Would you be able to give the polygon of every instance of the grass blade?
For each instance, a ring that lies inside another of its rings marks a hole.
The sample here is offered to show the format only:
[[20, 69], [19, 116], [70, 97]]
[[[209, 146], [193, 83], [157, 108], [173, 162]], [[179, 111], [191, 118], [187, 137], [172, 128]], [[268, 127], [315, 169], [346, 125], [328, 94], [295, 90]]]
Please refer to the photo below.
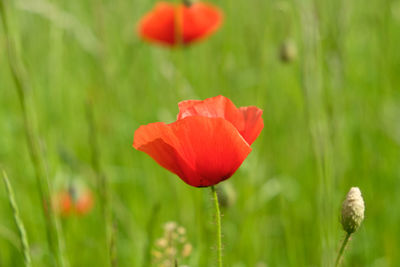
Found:
[[14, 193], [6, 172], [2, 169], [3, 179], [6, 188], [8, 199], [12, 210], [15, 223], [17, 227], [22, 248], [24, 256], [25, 266], [29, 267], [32, 266], [32, 262], [30, 254], [30, 249], [28, 240], [25, 228], [22, 220], [19, 214], [19, 210], [14, 197]]
[[28, 104], [27, 97], [31, 89], [30, 85], [26, 78], [24, 65], [18, 52], [15, 37], [16, 33], [12, 32], [9, 23], [9, 19], [6, 4], [4, 0], [0, 0], [0, 13], [7, 44], [8, 60], [12, 76], [14, 80], [22, 112], [24, 129], [28, 145], [31, 160], [33, 164], [36, 178], [37, 187], [43, 204], [42, 209], [46, 224], [47, 241], [52, 254], [56, 258], [55, 266], [65, 266], [65, 262], [63, 254], [60, 249], [60, 242], [57, 227], [56, 219], [52, 209], [50, 198], [50, 187], [45, 167], [34, 126], [30, 115], [33, 111], [32, 107]]

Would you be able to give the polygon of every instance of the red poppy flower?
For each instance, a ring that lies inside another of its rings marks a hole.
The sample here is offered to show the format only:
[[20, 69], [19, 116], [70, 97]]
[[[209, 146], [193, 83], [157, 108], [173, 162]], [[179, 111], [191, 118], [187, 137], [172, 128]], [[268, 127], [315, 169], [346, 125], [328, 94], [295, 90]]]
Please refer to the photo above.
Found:
[[180, 111], [175, 122], [168, 124], [158, 122], [139, 127], [136, 131], [134, 137], [133, 147], [148, 154], [163, 167], [176, 174], [187, 184], [197, 187], [211, 186], [231, 177], [240, 166], [251, 150], [250, 146], [259, 135], [263, 127], [262, 110], [254, 106], [237, 108], [227, 97], [218, 96], [203, 101], [193, 100], [184, 101], [178, 104]]
[[79, 215], [83, 215], [87, 213], [92, 209], [93, 205], [93, 197], [91, 192], [86, 188], [77, 188], [74, 186], [70, 186], [69, 190], [63, 190], [59, 192], [54, 196], [53, 201], [54, 208], [56, 212], [63, 216], [67, 216], [71, 215], [75, 213]]
[[139, 34], [143, 39], [169, 46], [173, 46], [181, 44], [186, 45], [205, 38], [209, 36], [219, 28], [223, 20], [221, 11], [217, 8], [209, 4], [199, 2], [188, 5], [189, 4], [180, 4], [176, 5], [168, 2], [158, 2], [153, 10], [145, 15], [139, 22], [138, 30]]
[[75, 205], [75, 209], [77, 214], [79, 215], [83, 215], [87, 213], [92, 209], [93, 203], [93, 197], [91, 192], [87, 190], [83, 192], [82, 192], [81, 196], [76, 200]]
[[55, 197], [53, 201], [53, 204], [56, 211], [63, 216], [67, 216], [71, 214], [73, 209], [72, 199], [69, 193], [67, 192], [59, 192]]

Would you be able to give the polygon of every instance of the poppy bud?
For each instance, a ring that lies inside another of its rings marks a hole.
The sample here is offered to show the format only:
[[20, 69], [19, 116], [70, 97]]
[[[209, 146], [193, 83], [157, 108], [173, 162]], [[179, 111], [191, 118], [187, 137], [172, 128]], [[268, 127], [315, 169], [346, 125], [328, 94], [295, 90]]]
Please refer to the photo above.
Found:
[[232, 185], [227, 183], [217, 188], [217, 192], [220, 205], [224, 208], [228, 208], [232, 206], [236, 201], [236, 192], [233, 186]]
[[189, 7], [193, 4], [193, 0], [184, 0], [182, 1], [185, 6]]
[[296, 59], [297, 55], [297, 49], [296, 45], [293, 41], [287, 40], [283, 42], [280, 49], [280, 57], [281, 61], [287, 63], [291, 62]]
[[359, 227], [364, 218], [364, 214], [365, 208], [363, 199], [361, 193], [360, 189], [357, 187], [352, 187], [348, 193], [346, 198], [342, 206], [342, 214], [341, 223], [345, 231], [349, 234], [354, 233]]

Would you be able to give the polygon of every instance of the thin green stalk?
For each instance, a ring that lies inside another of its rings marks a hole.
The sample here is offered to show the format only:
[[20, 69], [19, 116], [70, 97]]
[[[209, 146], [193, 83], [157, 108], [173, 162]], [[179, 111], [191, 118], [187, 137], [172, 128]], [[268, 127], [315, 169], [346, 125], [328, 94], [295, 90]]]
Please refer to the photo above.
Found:
[[215, 207], [216, 214], [217, 238], [217, 255], [218, 267], [222, 267], [223, 266], [222, 261], [222, 242], [221, 223], [221, 216], [219, 204], [218, 197], [215, 187], [216, 186], [211, 186]]
[[317, 214], [319, 222], [317, 232], [322, 243], [317, 252], [321, 260], [321, 265], [329, 265], [334, 257], [334, 242], [332, 234], [335, 230], [333, 223], [334, 205], [332, 193], [332, 189], [335, 185], [335, 170], [331, 120], [327, 111], [328, 106], [325, 100], [326, 90], [326, 83], [324, 79], [323, 64], [323, 52], [320, 41], [321, 29], [320, 23], [314, 13], [314, 1], [310, 0], [308, 1], [298, 1], [300, 11], [301, 9], [302, 32], [303, 44], [301, 78], [305, 111], [305, 117], [310, 137], [312, 151], [314, 155], [315, 159], [316, 174], [318, 178], [318, 186], [317, 203], [319, 210]]
[[13, 211], [13, 215], [15, 223], [18, 229], [19, 235], [20, 240], [24, 256], [25, 266], [29, 267], [33, 265], [32, 264], [30, 253], [30, 249], [28, 240], [25, 228], [22, 220], [19, 214], [19, 210], [14, 197], [14, 193], [6, 173], [3, 169], [2, 171], [3, 175], [3, 180], [5, 184], [9, 201], [11, 208]]
[[146, 267], [151, 266], [151, 246], [153, 242], [154, 236], [154, 226], [156, 222], [160, 209], [161, 206], [160, 203], [156, 203], [153, 207], [147, 225], [147, 243], [144, 250], [144, 254], [143, 267]]
[[100, 160], [100, 156], [98, 147], [98, 143], [96, 125], [91, 102], [89, 100], [86, 106], [88, 125], [89, 123], [89, 141], [91, 149], [92, 167], [96, 173], [97, 179], [97, 189], [98, 193], [99, 193], [102, 211], [102, 215], [104, 220], [106, 240], [106, 244], [109, 256], [109, 265], [113, 267], [117, 266], [117, 259], [115, 241], [115, 228], [113, 225], [113, 219], [112, 212], [110, 204], [110, 197], [109, 186], [107, 182], [107, 179], [101, 168]]
[[27, 102], [27, 92], [31, 91], [30, 85], [25, 77], [25, 69], [16, 48], [14, 33], [11, 32], [9, 24], [7, 10], [4, 0], [0, 0], [0, 15], [2, 22], [7, 43], [8, 61], [15, 84], [22, 112], [24, 129], [26, 137], [31, 160], [33, 164], [34, 168], [37, 186], [43, 205], [42, 210], [45, 218], [46, 226], [47, 241], [52, 254], [56, 259], [57, 265], [64, 266], [64, 260], [59, 245], [58, 233], [55, 224], [55, 220], [52, 208], [50, 204], [50, 190], [48, 178], [45, 169], [38, 142], [31, 119], [29, 115], [31, 111]]
[[[109, 261], [109, 266], [115, 267], [117, 264], [116, 237], [115, 236], [116, 228], [113, 224], [113, 218], [110, 200], [110, 195], [109, 184], [107, 183], [107, 179], [101, 167], [98, 145], [97, 131], [93, 106], [89, 98], [87, 105], [87, 117], [90, 130], [89, 138], [92, 154], [92, 166], [96, 173], [97, 179], [97, 189], [100, 196], [101, 204], [105, 227], [106, 243]], [[107, 45], [106, 22], [104, 18], [107, 13], [103, 0], [93, 0], [92, 2], [95, 20], [96, 32], [100, 40], [99, 49], [96, 58], [101, 69], [102, 75], [99, 76], [105, 79], [101, 81], [108, 92], [113, 88], [112, 75], [108, 64], [109, 58], [109, 49]]]
[[336, 267], [339, 266], [341, 258], [346, 247], [350, 238], [351, 234], [352, 233], [347, 233], [345, 238], [342, 243], [342, 245], [339, 251], [336, 261], [335, 265]]

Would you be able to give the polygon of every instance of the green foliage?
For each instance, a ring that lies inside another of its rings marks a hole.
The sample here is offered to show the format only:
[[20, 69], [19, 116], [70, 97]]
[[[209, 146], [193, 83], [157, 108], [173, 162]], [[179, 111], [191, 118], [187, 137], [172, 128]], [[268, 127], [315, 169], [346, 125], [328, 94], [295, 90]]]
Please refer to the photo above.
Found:
[[[56, 187], [58, 179], [81, 179], [95, 191], [98, 175], [93, 169], [90, 129], [86, 113], [87, 103], [92, 103], [102, 173], [108, 180], [111, 208], [113, 213], [116, 251], [119, 266], [141, 266], [148, 254], [145, 250], [160, 236], [165, 222], [175, 221], [186, 229], [193, 251], [188, 261], [190, 266], [212, 266], [216, 264], [214, 210], [209, 190], [189, 187], [176, 177], [160, 167], [146, 155], [132, 148], [133, 133], [140, 125], [158, 121], [173, 122], [179, 101], [193, 98], [202, 99], [220, 94], [227, 96], [238, 106], [256, 105], [264, 110], [265, 127], [242, 167], [228, 182], [235, 191], [235, 203], [222, 209], [223, 254], [225, 266], [254, 266], [262, 262], [272, 266], [332, 266], [344, 235], [340, 223], [340, 210], [343, 197], [352, 185], [360, 187], [366, 204], [365, 219], [359, 230], [353, 235], [343, 259], [345, 266], [396, 266], [400, 264], [400, 229], [398, 225], [400, 216], [400, 167], [400, 4], [399, 0], [343, 1], [260, 1], [213, 0], [225, 13], [225, 22], [220, 31], [204, 42], [182, 49], [165, 49], [141, 41], [135, 33], [135, 23], [156, 1], [96, 0], [77, 1], [57, 0], [0, 0], [5, 3], [13, 18], [9, 26], [17, 33], [18, 50], [26, 66], [26, 75], [32, 90], [28, 92], [32, 123], [37, 126], [51, 184]], [[47, 266], [49, 254], [41, 202], [26, 142], [21, 111], [7, 59], [4, 31], [0, 26], [0, 162], [9, 173], [29, 241], [33, 266]], [[98, 194], [93, 212], [83, 217], [60, 218], [66, 258], [70, 266], [109, 266], [103, 216]], [[0, 266], [23, 266], [24, 260], [18, 248], [18, 234], [5, 190], [0, 190]], [[291, 62], [281, 62], [281, 45], [288, 40], [297, 46], [297, 56]]]

